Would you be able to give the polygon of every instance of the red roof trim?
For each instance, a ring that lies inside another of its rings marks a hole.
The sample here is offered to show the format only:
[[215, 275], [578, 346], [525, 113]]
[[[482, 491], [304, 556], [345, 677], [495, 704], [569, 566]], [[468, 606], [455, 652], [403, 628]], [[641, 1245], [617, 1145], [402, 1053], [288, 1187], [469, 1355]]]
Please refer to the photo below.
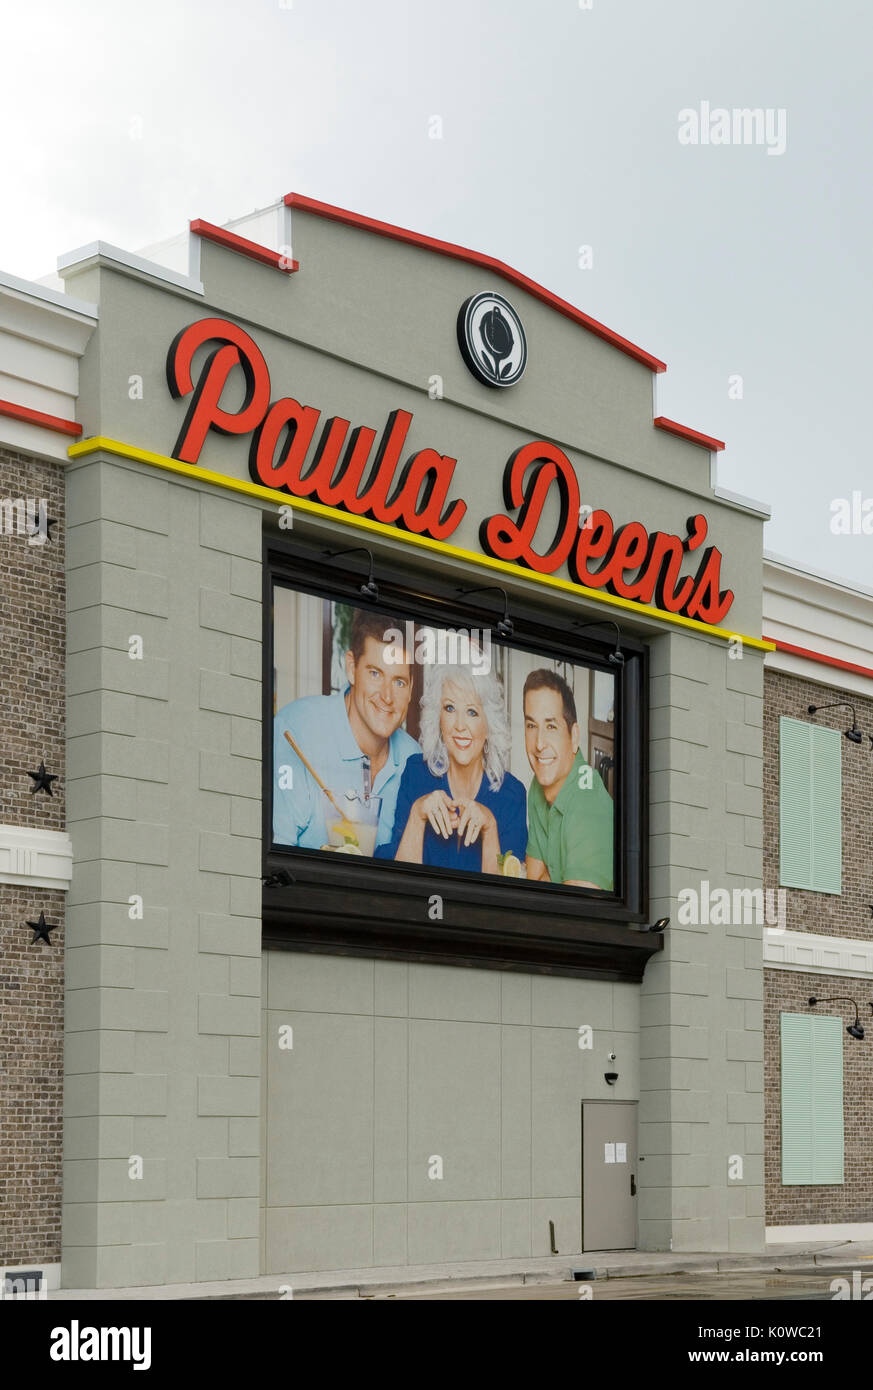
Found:
[[713, 452], [718, 452], [725, 449], [725, 444], [721, 441], [664, 417], [655, 417], [653, 424], [658, 428], [706, 448]]
[[201, 219], [194, 219], [189, 224], [191, 232], [233, 251], [288, 274], [296, 272], [299, 268], [297, 260], [289, 260], [282, 253], [260, 245]]
[[57, 432], [78, 437], [82, 435], [82, 426], [75, 422], [63, 419], [34, 409], [0, 399], [0, 415], [19, 420]]
[[778, 650], [839, 669], [844, 670], [873, 679], [873, 669], [820, 653], [773, 638], [764, 638], [768, 641], [772, 641]]
[[666, 371], [666, 364], [579, 310], [521, 273], [495, 258], [443, 241], [380, 221], [295, 193], [285, 195], [284, 204], [316, 215], [460, 260], [500, 275], [559, 313], [570, 319], [656, 373]]

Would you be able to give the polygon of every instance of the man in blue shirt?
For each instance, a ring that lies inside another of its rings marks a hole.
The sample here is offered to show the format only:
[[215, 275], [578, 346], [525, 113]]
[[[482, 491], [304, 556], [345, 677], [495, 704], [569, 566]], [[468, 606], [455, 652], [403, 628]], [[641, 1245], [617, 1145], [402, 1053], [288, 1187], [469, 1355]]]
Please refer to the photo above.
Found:
[[421, 750], [415, 740], [400, 727], [406, 717], [411, 694], [411, 665], [397, 662], [398, 649], [393, 636], [404, 627], [397, 619], [370, 611], [355, 609], [345, 662], [348, 685], [344, 691], [326, 696], [306, 696], [287, 704], [274, 718], [273, 834], [276, 844], [319, 849], [328, 844], [324, 795], [283, 734], [286, 729], [324, 784], [341, 804], [346, 791], [359, 798], [370, 794], [381, 799], [376, 846], [391, 840], [397, 795], [406, 759]]

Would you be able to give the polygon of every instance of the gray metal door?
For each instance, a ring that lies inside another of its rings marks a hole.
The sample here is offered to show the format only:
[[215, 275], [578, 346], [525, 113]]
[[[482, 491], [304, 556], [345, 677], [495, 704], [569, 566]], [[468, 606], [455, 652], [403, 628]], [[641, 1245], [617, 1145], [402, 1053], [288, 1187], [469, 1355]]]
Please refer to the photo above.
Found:
[[582, 1250], [635, 1249], [637, 1239], [636, 1194], [638, 1179], [637, 1136], [637, 1102], [590, 1101], [582, 1104]]

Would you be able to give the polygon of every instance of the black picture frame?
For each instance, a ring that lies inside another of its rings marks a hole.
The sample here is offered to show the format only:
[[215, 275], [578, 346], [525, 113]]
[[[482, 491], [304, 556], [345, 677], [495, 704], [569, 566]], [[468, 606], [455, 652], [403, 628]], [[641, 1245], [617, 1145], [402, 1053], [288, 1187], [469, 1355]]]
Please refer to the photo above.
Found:
[[[365, 862], [308, 849], [274, 845], [272, 836], [273, 698], [273, 590], [275, 585], [448, 627], [493, 626], [500, 614], [499, 595], [458, 596], [458, 588], [491, 578], [421, 563], [380, 554], [377, 563], [378, 603], [361, 596], [361, 583], [368, 575], [365, 555], [329, 558], [327, 551], [343, 545], [269, 533], [264, 540], [263, 731], [263, 874], [262, 920], [265, 947], [578, 976], [615, 980], [639, 980], [649, 957], [662, 946], [660, 936], [633, 929], [648, 921], [647, 862], [648, 820], [648, 653], [645, 644], [622, 634], [623, 666], [608, 663], [615, 644], [608, 631], [573, 633], [565, 606], [559, 611], [515, 595], [510, 599], [514, 636], [496, 638], [501, 644], [607, 671], [616, 677], [616, 889], [612, 893], [488, 876], [369, 859]], [[442, 920], [428, 916], [434, 895], [442, 899]], [[291, 884], [276, 885], [275, 876], [283, 870], [293, 878]]]

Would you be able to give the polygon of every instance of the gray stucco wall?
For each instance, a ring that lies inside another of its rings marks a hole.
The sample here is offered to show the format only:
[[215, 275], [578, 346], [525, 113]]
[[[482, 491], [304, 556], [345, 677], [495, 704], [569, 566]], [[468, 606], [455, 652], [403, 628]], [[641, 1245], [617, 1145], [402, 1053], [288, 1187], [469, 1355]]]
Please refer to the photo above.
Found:
[[[581, 1248], [581, 1101], [637, 1099], [638, 985], [302, 954], [272, 950], [264, 955], [262, 1230], [265, 1273], [549, 1255], [551, 1219], [559, 1252], [570, 1255]], [[611, 1088], [604, 1080], [612, 1050], [620, 1080]], [[594, 1029], [594, 1047], [580, 1050], [579, 1027]], [[293, 1028], [293, 1047], [280, 1046], [280, 1029]], [[443, 1161], [443, 1178], [428, 1176], [433, 1157]]]
[[[649, 962], [640, 990], [640, 1152], [648, 1155], [638, 1210], [641, 1248], [657, 1250], [751, 1250], [764, 1248], [762, 927], [754, 922], [682, 926], [676, 909], [679, 892], [709, 882], [712, 888], [762, 888], [762, 750], [763, 662], [761, 654], [748, 648], [738, 660], [723, 643], [672, 633], [651, 643], [650, 738], [650, 876], [652, 917], [672, 916], [663, 954]], [[742, 1159], [742, 1178], [729, 1176], [729, 1160]]]
[[[519, 445], [541, 437], [564, 449], [576, 469], [583, 503], [607, 507], [617, 525], [631, 520], [684, 537], [686, 517], [702, 509], [710, 522], [708, 540], [723, 552], [722, 585], [737, 594], [724, 624], [735, 632], [761, 633], [762, 520], [712, 495], [708, 451], [653, 427], [651, 372], [511, 285], [506, 292], [523, 317], [529, 342], [529, 365], [519, 386], [503, 393], [475, 383], [462, 362], [455, 338], [455, 319], [464, 297], [499, 280], [466, 265], [307, 217], [300, 219], [299, 274], [285, 277], [209, 243], [202, 243], [204, 297], [104, 265], [65, 274], [70, 293], [100, 301], [100, 324], [83, 359], [81, 417], [86, 434], [101, 434], [158, 453], [171, 454], [189, 402], [171, 399], [165, 376], [166, 353], [177, 332], [205, 316], [229, 317], [254, 337], [270, 370], [273, 401], [286, 395], [321, 411], [321, 424], [334, 415], [381, 432], [395, 408], [413, 413], [408, 452], [429, 446], [458, 460], [451, 496], [465, 499], [469, 508], [450, 543], [479, 553], [479, 521], [503, 510], [502, 481], [505, 462]], [[199, 465], [247, 481], [249, 437], [208, 434]], [[539, 537], [544, 545], [558, 521], [557, 499], [552, 498], [544, 511]], [[226, 402], [231, 410], [241, 405], [242, 391], [238, 382], [228, 385]], [[429, 381], [436, 373], [443, 382], [443, 399], [429, 399]], [[131, 397], [129, 380], [142, 379], [142, 398]], [[208, 351], [204, 347], [195, 359], [195, 379]], [[417, 271], [415, 288], [409, 281], [409, 256]], [[685, 566], [693, 574], [701, 552]]]
[[[75, 864], [67, 921], [63, 1253], [62, 1280], [65, 1287], [103, 1287], [239, 1277], [258, 1274], [258, 1152], [260, 985], [261, 522], [258, 509], [132, 465], [86, 460], [68, 471], [68, 810]], [[143, 640], [143, 660], [128, 656], [131, 635]], [[134, 894], [142, 898], [142, 920], [129, 917]], [[129, 1176], [133, 1157], [142, 1159], [142, 1178]]]

